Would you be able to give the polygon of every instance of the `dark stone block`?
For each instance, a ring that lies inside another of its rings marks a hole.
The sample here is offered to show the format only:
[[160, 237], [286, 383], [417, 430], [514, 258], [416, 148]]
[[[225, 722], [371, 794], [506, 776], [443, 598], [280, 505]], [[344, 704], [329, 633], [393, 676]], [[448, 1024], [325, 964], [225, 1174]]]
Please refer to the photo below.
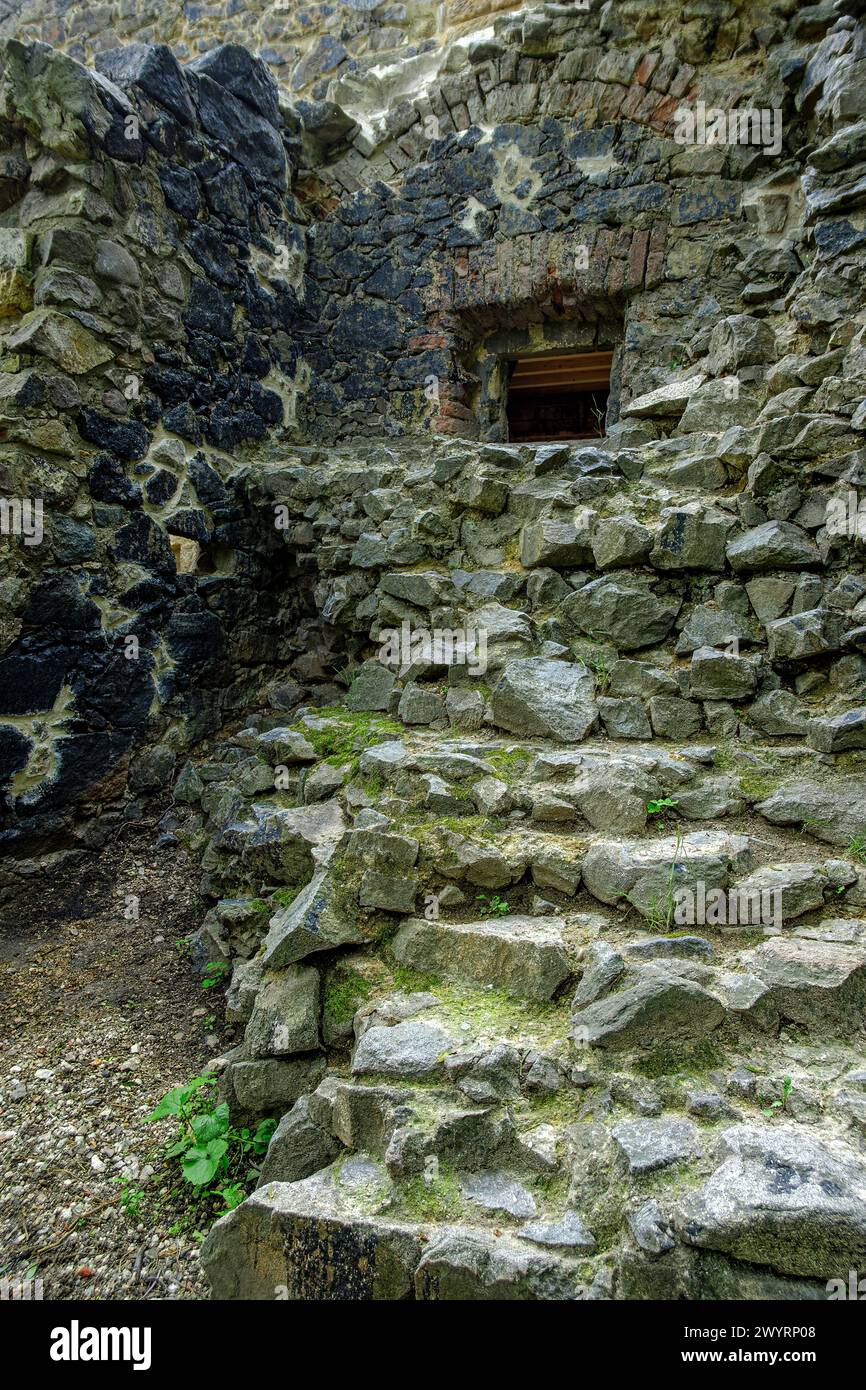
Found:
[[103, 415], [88, 407], [84, 407], [77, 416], [78, 429], [83, 438], [127, 461], [141, 459], [150, 445], [150, 432], [138, 421], [121, 420]]
[[166, 529], [171, 534], [205, 543], [210, 539], [210, 531], [207, 518], [203, 512], [197, 509], [187, 508], [173, 513], [166, 521]]
[[166, 412], [163, 422], [166, 430], [177, 435], [191, 443], [198, 445], [202, 438], [202, 429], [193, 409], [187, 402]]
[[188, 372], [169, 367], [148, 367], [144, 374], [145, 384], [164, 402], [173, 405], [188, 401], [197, 385], [196, 378]]
[[264, 345], [255, 336], [249, 335], [245, 342], [241, 362], [243, 371], [254, 377], [263, 377], [269, 373], [271, 366], [271, 359]]
[[110, 551], [116, 561], [130, 561], [141, 565], [158, 575], [174, 577], [175, 571], [174, 557], [164, 531], [145, 513], [136, 513], [117, 533]]
[[190, 125], [194, 123], [194, 112], [183, 71], [170, 48], [163, 44], [153, 45], [134, 43], [97, 54], [95, 64], [97, 70], [111, 79], [117, 86], [126, 91], [137, 87], [153, 101], [167, 109], [183, 124]]
[[[174, 598], [175, 592], [174, 584], [155, 578], [140, 581], [120, 595], [120, 603], [126, 608], [151, 619], [165, 610]], [[140, 641], [144, 641], [149, 635], [138, 631], [140, 625], [136, 619], [129, 627], [139, 636]]]
[[110, 455], [100, 454], [95, 459], [88, 471], [87, 480], [91, 496], [97, 501], [107, 503], [115, 503], [127, 508], [137, 507], [141, 505], [142, 495], [140, 486], [127, 477], [121, 466]]
[[72, 682], [77, 712], [90, 728], [112, 728], [127, 731], [143, 729], [147, 722], [155, 693], [152, 671], [154, 660], [152, 652], [140, 645], [138, 658], [127, 658], [123, 650], [110, 650], [103, 646], [82, 653], [80, 663]]
[[281, 190], [286, 187], [286, 158], [280, 137], [274, 127], [254, 110], [203, 73], [199, 73], [195, 85], [195, 96], [202, 128], [225, 147], [230, 157], [245, 170], [253, 181], [270, 184]]
[[201, 330], [221, 340], [231, 340], [233, 328], [233, 306], [231, 300], [221, 291], [204, 280], [196, 278], [192, 283], [188, 308], [183, 316], [183, 322], [191, 333]]
[[[139, 138], [130, 138], [124, 113], [117, 102], [113, 101], [106, 93], [100, 93], [104, 105], [111, 111], [113, 118], [111, 124], [101, 139], [102, 147], [110, 157], [126, 163], [139, 164], [144, 162], [146, 151], [144, 141]], [[82, 116], [83, 123], [89, 126], [88, 113], [84, 112]]]
[[197, 454], [188, 461], [188, 474], [199, 499], [205, 506], [214, 506], [228, 501], [229, 495], [219, 475], [207, 462], [203, 455]]
[[198, 223], [187, 240], [187, 246], [191, 254], [210, 279], [215, 280], [220, 284], [231, 288], [238, 283], [238, 272], [236, 268], [236, 260], [225, 243], [225, 232], [219, 232], [210, 224]]
[[159, 178], [168, 206], [188, 221], [195, 221], [201, 209], [201, 197], [197, 179], [189, 170], [176, 166], [162, 166], [159, 171]]
[[22, 642], [17, 649], [11, 650], [0, 662], [0, 714], [11, 716], [22, 716], [46, 711], [52, 708], [60, 692], [66, 672], [68, 656], [61, 648], [26, 651]]
[[248, 393], [250, 403], [256, 414], [267, 423], [276, 425], [283, 422], [284, 415], [284, 406], [281, 397], [274, 391], [261, 386], [258, 382], [250, 382]]
[[230, 164], [210, 177], [203, 180], [205, 195], [209, 207], [215, 215], [233, 222], [245, 224], [249, 217], [250, 199], [243, 176], [237, 166]]
[[172, 658], [183, 667], [196, 667], [219, 658], [223, 655], [225, 643], [224, 634], [218, 619], [209, 611], [193, 612], [176, 611], [172, 615], [166, 630], [166, 639]]
[[91, 526], [70, 517], [62, 516], [55, 519], [52, 525], [52, 535], [51, 544], [53, 557], [56, 563], [64, 565], [80, 564], [93, 558], [96, 552], [96, 536]]
[[396, 350], [403, 341], [397, 314], [390, 306], [380, 303], [368, 303], [362, 301], [348, 304], [336, 323], [333, 335], [334, 349], [339, 353], [350, 353], [367, 350], [372, 344], [382, 351]]
[[101, 625], [99, 608], [80, 591], [73, 573], [50, 576], [33, 591], [23, 617], [25, 628], [35, 629], [44, 634], [46, 629], [53, 629], [60, 633], [78, 633], [99, 629]]
[[205, 75], [258, 112], [271, 125], [278, 128], [280, 123], [278, 86], [267, 65], [259, 58], [255, 57], [244, 47], [233, 44], [224, 44], [209, 51], [189, 65], [194, 72]]
[[210, 443], [226, 451], [247, 440], [258, 440], [264, 438], [267, 432], [267, 424], [249, 407], [238, 407], [230, 403], [223, 403], [215, 408], [205, 429], [205, 436]]
[[30, 739], [21, 731], [11, 726], [0, 724], [0, 790], [9, 785], [15, 775], [26, 766], [33, 745]]
[[36, 810], [50, 806], [54, 807], [85, 798], [88, 793], [129, 750], [131, 743], [130, 735], [101, 731], [75, 733], [64, 738], [58, 743], [59, 766], [55, 781], [47, 786], [37, 802], [29, 809]]
[[149, 503], [154, 506], [160, 507], [169, 502], [176, 492], [178, 485], [178, 478], [167, 470], [160, 469], [145, 483], [145, 492]]

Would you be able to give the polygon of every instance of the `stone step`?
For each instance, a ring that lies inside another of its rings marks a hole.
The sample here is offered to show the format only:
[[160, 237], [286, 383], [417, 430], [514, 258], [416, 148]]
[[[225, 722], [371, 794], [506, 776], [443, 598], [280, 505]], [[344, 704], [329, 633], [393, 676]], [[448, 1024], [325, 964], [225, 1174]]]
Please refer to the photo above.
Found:
[[423, 918], [410, 918], [403, 922], [390, 945], [396, 961], [422, 972], [430, 971], [447, 979], [465, 980], [506, 990], [538, 1000], [550, 1000], [574, 971], [580, 923], [569, 925], [554, 916], [541, 918], [509, 914], [493, 920], [474, 922], [428, 921]]
[[501, 1174], [463, 1186], [434, 1178], [426, 1185], [423, 1177], [407, 1185], [393, 1184], [384, 1166], [360, 1153], [297, 1183], [269, 1183], [211, 1229], [202, 1248], [202, 1259], [217, 1299], [371, 1300], [489, 1298], [568, 1300], [590, 1296], [581, 1276], [580, 1258], [596, 1244], [576, 1214], [566, 1212], [556, 1220], [522, 1219], [513, 1235], [463, 1222], [459, 1214], [482, 1210], [496, 1212], [499, 1225], [509, 1217], [506, 1208], [527, 1213], [537, 1205], [525, 1189]]

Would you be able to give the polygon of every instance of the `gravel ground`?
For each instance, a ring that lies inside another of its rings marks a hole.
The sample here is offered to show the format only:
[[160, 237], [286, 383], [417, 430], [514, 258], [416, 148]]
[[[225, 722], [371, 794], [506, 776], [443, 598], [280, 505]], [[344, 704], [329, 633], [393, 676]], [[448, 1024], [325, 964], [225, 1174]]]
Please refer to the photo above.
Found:
[[[200, 1237], [214, 1219], [177, 1178], [177, 1162], [164, 1159], [161, 1151], [173, 1132], [171, 1121], [146, 1125], [143, 1120], [168, 1090], [198, 1073], [224, 1043], [219, 992], [204, 993], [188, 962], [181, 938], [199, 925], [204, 910], [196, 895], [198, 871], [178, 846], [155, 848], [155, 831], [137, 830], [96, 856], [83, 855], [31, 885], [0, 932], [0, 1277], [42, 1279], [44, 1299], [197, 1299], [209, 1297], [198, 1259]], [[124, 918], [131, 894], [139, 899], [139, 919]]]

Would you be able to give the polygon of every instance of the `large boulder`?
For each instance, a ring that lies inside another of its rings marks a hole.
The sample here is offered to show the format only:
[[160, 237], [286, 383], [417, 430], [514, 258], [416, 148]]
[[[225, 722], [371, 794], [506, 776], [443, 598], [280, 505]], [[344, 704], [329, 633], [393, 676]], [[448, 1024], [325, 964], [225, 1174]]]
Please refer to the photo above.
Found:
[[552, 737], [568, 742], [580, 742], [595, 727], [597, 712], [594, 697], [594, 679], [583, 662], [564, 662], [539, 658], [524, 658], [508, 662], [493, 690], [491, 701], [492, 720], [496, 726], [523, 736]]
[[620, 650], [634, 650], [659, 643], [668, 635], [680, 606], [670, 599], [658, 597], [649, 586], [631, 579], [621, 580], [611, 576], [604, 576], [585, 585], [565, 600], [560, 607], [561, 618], [571, 628], [593, 638], [610, 641]]
[[846, 847], [857, 837], [863, 834], [866, 823], [866, 781], [861, 777], [847, 776], [831, 785], [807, 779], [786, 783], [757, 804], [756, 809], [767, 820], [774, 824], [801, 826], [817, 839], [836, 845]]
[[392, 951], [397, 960], [421, 972], [428, 972], [459, 980], [470, 980], [484, 986], [490, 985], [539, 1000], [550, 999], [574, 971], [564, 923], [555, 918], [535, 918], [512, 915], [489, 921], [458, 923], [411, 918], [402, 925], [392, 943]]
[[341, 902], [338, 885], [331, 870], [324, 868], [319, 870], [291, 904], [281, 909], [271, 918], [264, 946], [263, 965], [270, 970], [279, 969], [304, 959], [309, 955], [347, 944], [360, 944], [367, 939], [352, 915]]
[[804, 1129], [791, 1126], [742, 1124], [726, 1131], [719, 1142], [720, 1165], [701, 1188], [685, 1195], [674, 1217], [680, 1238], [692, 1245], [722, 1252], [751, 1264], [766, 1265], [780, 1273], [825, 1279], [847, 1276], [847, 1270], [866, 1266], [866, 1166], [861, 1158], [840, 1144], [822, 1141]]

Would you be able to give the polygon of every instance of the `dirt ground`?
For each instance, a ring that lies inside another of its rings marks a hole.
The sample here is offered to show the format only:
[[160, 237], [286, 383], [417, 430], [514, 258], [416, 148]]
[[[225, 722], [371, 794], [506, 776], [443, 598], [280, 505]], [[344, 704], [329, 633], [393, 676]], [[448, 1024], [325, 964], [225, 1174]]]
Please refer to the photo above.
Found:
[[200, 978], [191, 968], [183, 938], [199, 925], [205, 908], [197, 896], [198, 872], [181, 847], [152, 829], [129, 831], [98, 855], [84, 855], [32, 883], [0, 927], [0, 1279], [41, 1280], [43, 1299], [196, 1299], [209, 1297], [198, 1259], [200, 1239], [213, 1220], [162, 1152], [173, 1131], [171, 1122], [147, 1124], [144, 1119], [169, 1089], [193, 1077], [225, 1044], [219, 991], [203, 992]]

